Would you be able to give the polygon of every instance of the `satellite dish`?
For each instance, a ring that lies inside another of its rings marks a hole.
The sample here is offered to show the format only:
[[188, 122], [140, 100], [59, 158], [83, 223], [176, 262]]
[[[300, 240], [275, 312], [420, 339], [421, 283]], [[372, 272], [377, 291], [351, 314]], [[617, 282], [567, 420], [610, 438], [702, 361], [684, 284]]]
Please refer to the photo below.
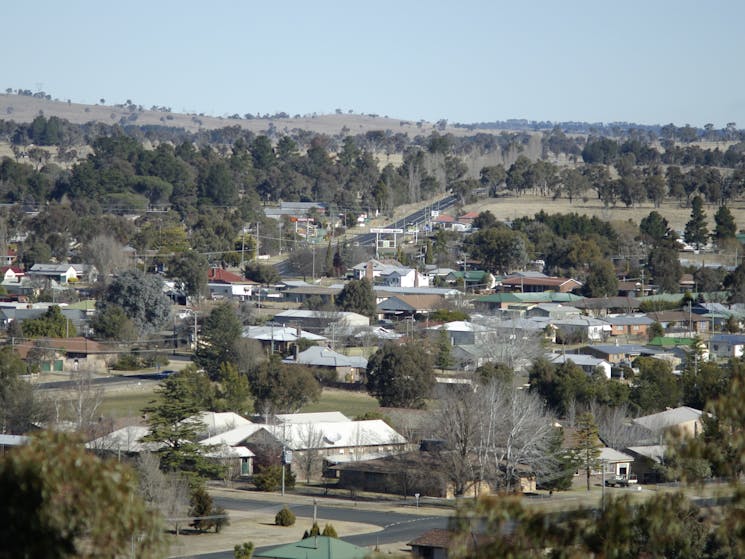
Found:
[[341, 433], [337, 432], [331, 432], [326, 434], [325, 434], [324, 438], [331, 444], [334, 444], [339, 441], [342, 437]]

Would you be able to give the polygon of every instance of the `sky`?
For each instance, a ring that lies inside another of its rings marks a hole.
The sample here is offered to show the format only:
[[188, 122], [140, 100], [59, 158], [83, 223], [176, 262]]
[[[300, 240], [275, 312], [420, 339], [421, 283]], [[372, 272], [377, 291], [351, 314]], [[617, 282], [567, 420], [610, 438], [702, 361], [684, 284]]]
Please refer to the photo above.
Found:
[[743, 70], [745, 3], [741, 0], [503, 1], [499, 0], [251, 1], [132, 0], [127, 2], [39, 0], [3, 3], [3, 50], [0, 56], [0, 91], [19, 88], [44, 91], [56, 98], [86, 103], [122, 103], [129, 99], [142, 106], [169, 106], [175, 111], [220, 115], [286, 112], [290, 114], [330, 113], [338, 109], [404, 119], [469, 123], [511, 119], [666, 124], [724, 127], [729, 121], [745, 128], [745, 74]]

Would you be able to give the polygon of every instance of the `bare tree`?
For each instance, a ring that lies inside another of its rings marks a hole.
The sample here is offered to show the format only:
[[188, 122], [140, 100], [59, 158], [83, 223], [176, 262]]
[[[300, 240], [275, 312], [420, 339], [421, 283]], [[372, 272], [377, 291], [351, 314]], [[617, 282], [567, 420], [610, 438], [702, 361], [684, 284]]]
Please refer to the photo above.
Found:
[[179, 531], [179, 520], [185, 518], [189, 511], [189, 500], [190, 492], [188, 479], [184, 476], [176, 473], [165, 474], [160, 469], [160, 462], [157, 456], [148, 452], [140, 454], [137, 461], [137, 468], [139, 475], [141, 493], [144, 500], [152, 508], [159, 511], [166, 520], [172, 523], [177, 535]]
[[485, 329], [479, 333], [479, 346], [485, 350], [485, 356], [488, 361], [502, 363], [517, 371], [525, 368], [543, 353], [543, 335], [541, 331], [521, 328], [515, 320], [503, 321], [495, 317], [483, 316], [472, 320]]
[[316, 472], [322, 459], [321, 450], [321, 444], [323, 440], [323, 433], [312, 423], [297, 426], [302, 450], [296, 453], [295, 460], [300, 471], [305, 475], [306, 483], [309, 483], [311, 478]]
[[124, 270], [130, 267], [130, 259], [124, 251], [123, 245], [115, 240], [111, 235], [101, 234], [91, 239], [84, 249], [84, 255], [87, 260], [95, 265], [103, 282], [106, 283], [110, 275], [118, 271]]
[[629, 413], [628, 405], [624, 404], [619, 406], [605, 406], [594, 403], [589, 407], [591, 412], [597, 421], [599, 437], [609, 447], [615, 449], [621, 449], [630, 446], [639, 441], [649, 438], [649, 431], [638, 426], [633, 423]]
[[449, 480], [453, 483], [455, 495], [463, 495], [471, 483], [479, 481], [474, 462], [474, 454], [479, 445], [481, 410], [481, 396], [474, 391], [472, 386], [465, 385], [448, 392], [440, 401], [440, 406], [435, 415], [434, 421], [437, 431], [446, 443], [446, 451], [440, 453], [442, 467]]

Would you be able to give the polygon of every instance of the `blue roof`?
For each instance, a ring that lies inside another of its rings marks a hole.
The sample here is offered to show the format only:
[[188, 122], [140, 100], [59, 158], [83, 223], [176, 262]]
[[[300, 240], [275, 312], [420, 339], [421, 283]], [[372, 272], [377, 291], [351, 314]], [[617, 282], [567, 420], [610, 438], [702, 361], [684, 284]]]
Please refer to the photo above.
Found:
[[711, 336], [711, 342], [715, 342], [726, 343], [734, 345], [745, 345], [745, 335], [737, 334], [715, 334]]

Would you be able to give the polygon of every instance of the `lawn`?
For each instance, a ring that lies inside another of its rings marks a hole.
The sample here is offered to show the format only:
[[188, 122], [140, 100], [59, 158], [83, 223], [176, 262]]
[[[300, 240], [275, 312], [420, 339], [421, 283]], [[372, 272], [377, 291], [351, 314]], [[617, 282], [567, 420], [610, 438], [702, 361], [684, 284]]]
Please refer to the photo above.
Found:
[[378, 411], [380, 407], [376, 399], [370, 396], [365, 392], [348, 391], [338, 389], [324, 388], [319, 402], [309, 404], [303, 407], [300, 411], [305, 412], [339, 411], [351, 418], [364, 414], [367, 412]]
[[99, 410], [100, 415], [115, 418], [142, 416], [141, 409], [151, 402], [155, 396], [153, 392], [155, 385], [151, 388], [149, 387], [134, 391], [128, 391], [111, 393], [105, 395], [104, 400]]

